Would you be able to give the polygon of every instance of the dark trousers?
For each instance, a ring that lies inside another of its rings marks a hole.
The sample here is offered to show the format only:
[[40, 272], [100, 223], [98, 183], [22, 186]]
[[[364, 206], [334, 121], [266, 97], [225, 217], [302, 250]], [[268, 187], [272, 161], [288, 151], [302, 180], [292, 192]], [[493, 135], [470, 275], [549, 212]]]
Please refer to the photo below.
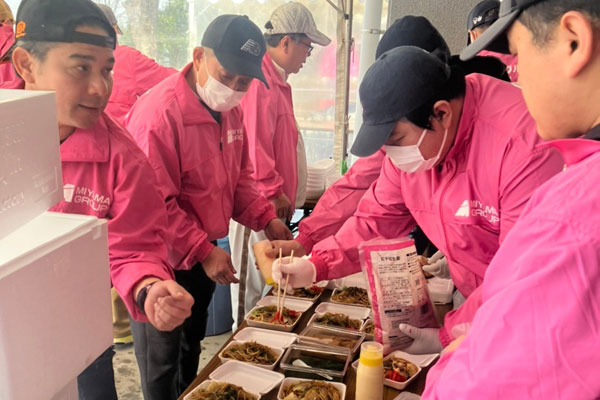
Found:
[[215, 283], [207, 277], [201, 264], [196, 264], [191, 270], [183, 271], [175, 271], [175, 280], [192, 295], [195, 301], [193, 306], [191, 315], [181, 326], [170, 332], [160, 332], [149, 323], [142, 323], [131, 320], [135, 352], [140, 372], [142, 389], [145, 400], [175, 400], [191, 383], [197, 374], [201, 346], [200, 342], [204, 338], [208, 315], [208, 309], [215, 287]]
[[102, 354], [77, 377], [78, 391], [78, 396], [79, 400], [117, 400], [117, 394], [115, 384], [112, 360], [114, 355], [112, 346]]

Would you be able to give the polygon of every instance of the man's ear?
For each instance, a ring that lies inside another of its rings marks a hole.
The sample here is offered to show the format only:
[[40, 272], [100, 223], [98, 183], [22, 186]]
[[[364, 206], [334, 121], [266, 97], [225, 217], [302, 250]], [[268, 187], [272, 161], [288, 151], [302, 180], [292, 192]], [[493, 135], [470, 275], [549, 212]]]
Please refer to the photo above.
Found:
[[282, 48], [286, 54], [290, 51], [290, 43], [291, 39], [289, 35], [288, 37], [287, 35], [281, 39], [280, 44]]
[[35, 70], [37, 66], [38, 61], [26, 50], [20, 47], [16, 47], [13, 51], [12, 56], [12, 62], [15, 69], [19, 76], [28, 84], [35, 84]]
[[573, 78], [580, 74], [592, 60], [595, 48], [598, 46], [598, 41], [593, 24], [586, 15], [578, 11], [569, 11], [562, 16], [556, 33], [559, 46], [562, 46], [562, 51], [565, 56], [566, 64], [566, 71], [569, 77]]
[[433, 107], [432, 118], [439, 124], [441, 124], [444, 129], [449, 129], [451, 125], [452, 121], [453, 111], [451, 106], [449, 102], [445, 100], [440, 100], [435, 103]]

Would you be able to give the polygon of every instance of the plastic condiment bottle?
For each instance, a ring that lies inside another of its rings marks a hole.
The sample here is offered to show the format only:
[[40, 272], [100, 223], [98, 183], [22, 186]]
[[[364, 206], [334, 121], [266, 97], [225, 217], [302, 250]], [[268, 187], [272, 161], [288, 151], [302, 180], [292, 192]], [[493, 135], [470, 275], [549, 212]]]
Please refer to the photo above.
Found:
[[361, 346], [361, 350], [357, 372], [356, 385], [356, 391], [355, 398], [362, 400], [382, 400], [383, 396], [383, 381], [384, 377], [383, 360], [383, 347], [380, 343], [374, 342], [364, 342]]

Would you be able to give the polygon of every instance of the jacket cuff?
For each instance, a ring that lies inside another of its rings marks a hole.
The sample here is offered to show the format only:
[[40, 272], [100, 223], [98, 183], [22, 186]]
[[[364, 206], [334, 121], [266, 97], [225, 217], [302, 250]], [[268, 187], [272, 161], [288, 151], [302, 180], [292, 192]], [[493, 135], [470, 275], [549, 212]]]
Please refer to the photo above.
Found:
[[439, 334], [438, 334], [440, 342], [443, 348], [447, 347], [454, 339], [449, 335], [445, 327], [441, 327], [439, 330]]
[[307, 254], [310, 254], [314, 245], [314, 244], [311, 238], [307, 235], [301, 232], [300, 232], [298, 236], [294, 239], [297, 241], [301, 244]]
[[137, 279], [131, 281], [131, 284], [126, 287], [116, 288], [121, 296], [121, 292], [117, 289], [124, 289], [128, 295], [122, 297], [127, 308], [132, 318], [136, 321], [142, 322], [146, 322], [149, 320], [144, 313], [138, 308], [133, 291], [139, 282], [145, 279], [154, 277], [163, 281], [174, 279], [173, 275], [160, 268], [154, 268], [151, 270], [146, 267], [146, 274], [145, 274]]
[[197, 261], [198, 262], [203, 262], [209, 255], [215, 246], [210, 242], [205, 240], [198, 246], [198, 249], [195, 257]]
[[259, 222], [260, 230], [264, 230], [272, 219], [277, 219], [277, 217], [273, 206], [271, 205], [267, 211], [262, 215], [258, 222]]
[[315, 281], [318, 282], [329, 279], [328, 278], [328, 270], [326, 261], [320, 257], [316, 255], [314, 255], [308, 260], [314, 264], [316, 271], [316, 277]]

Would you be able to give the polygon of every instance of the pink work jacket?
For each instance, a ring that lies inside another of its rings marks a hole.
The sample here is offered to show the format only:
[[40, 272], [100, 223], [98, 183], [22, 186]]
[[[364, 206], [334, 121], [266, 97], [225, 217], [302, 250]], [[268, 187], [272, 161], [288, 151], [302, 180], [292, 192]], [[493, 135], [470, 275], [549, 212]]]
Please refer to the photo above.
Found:
[[317, 268], [317, 280], [332, 279], [360, 271], [358, 247], [361, 242], [377, 237], [394, 238], [406, 236], [417, 223], [433, 244], [446, 255], [453, 281], [463, 295], [468, 296], [481, 285], [487, 267], [507, 233], [511, 229], [534, 190], [562, 169], [563, 160], [554, 149], [536, 147], [540, 142], [534, 122], [527, 110], [520, 89], [508, 83], [484, 75], [472, 74], [466, 77], [466, 90], [460, 121], [452, 148], [436, 169], [410, 174], [400, 170], [386, 157], [379, 177], [362, 199], [354, 216], [347, 221], [336, 235], [322, 241], [314, 247], [312, 260]]
[[159, 191], [167, 207], [169, 237], [171, 244], [169, 260], [176, 269], [188, 269], [205, 259], [214, 247], [210, 242], [228, 235], [228, 225], [231, 218], [256, 231], [263, 230], [270, 221], [276, 217], [272, 204], [258, 192], [252, 176], [252, 170], [242, 118], [241, 108], [237, 107], [227, 112], [220, 113], [220, 123], [218, 123], [188, 84], [185, 76], [193, 64], [188, 64], [181, 73], [170, 76], [140, 98], [126, 118], [126, 127], [147, 156], [157, 175]]
[[294, 116], [291, 87], [283, 78], [268, 53], [263, 57], [262, 68], [270, 89], [257, 79], [253, 80], [248, 91], [242, 100], [243, 118], [248, 140], [249, 155], [254, 168], [253, 177], [257, 183], [259, 191], [268, 199], [273, 200], [279, 197], [283, 192], [289, 198], [294, 209], [298, 182], [297, 147], [299, 134]]
[[[136, 304], [132, 290], [143, 278], [156, 277], [165, 280], [173, 279], [173, 272], [167, 261], [166, 228], [167, 220], [164, 204], [156, 188], [157, 184], [154, 173], [145, 156], [123, 128], [104, 113], [95, 126], [89, 129], [76, 129], [60, 146], [64, 192], [64, 200], [49, 210], [57, 212], [88, 215], [108, 219], [108, 239], [111, 280], [135, 320], [148, 321]], [[4, 82], [0, 87], [14, 89], [24, 89], [24, 81]]]
[[[8, 25], [0, 25], [0, 56], [3, 56], [12, 46], [15, 40], [14, 31], [12, 26]], [[0, 64], [0, 82], [9, 82], [14, 81], [18, 79], [16, 72], [15, 72], [12, 64], [10, 60]]]
[[324, 239], [336, 233], [342, 226], [346, 220], [354, 215], [360, 200], [372, 184], [379, 176], [385, 156], [385, 150], [381, 149], [371, 156], [358, 159], [341, 179], [337, 181], [322, 195], [310, 216], [300, 222], [298, 236], [296, 240], [301, 243], [307, 253], [311, 252], [314, 245]]
[[140, 96], [167, 77], [178, 72], [173, 68], [167, 68], [157, 63], [137, 50], [128, 46], [118, 45], [114, 51], [115, 62], [113, 70], [113, 89], [108, 104], [106, 108], [106, 112], [118, 121], [123, 122], [127, 113]]
[[600, 221], [600, 143], [585, 139], [557, 140], [548, 144], [560, 150], [568, 168], [539, 188], [533, 195], [518, 221], [506, 238], [489, 266], [482, 288], [482, 304], [476, 314], [466, 338], [455, 352], [447, 354], [430, 370], [423, 399], [501, 399], [590, 400], [600, 398], [600, 380], [598, 376], [600, 332]]

